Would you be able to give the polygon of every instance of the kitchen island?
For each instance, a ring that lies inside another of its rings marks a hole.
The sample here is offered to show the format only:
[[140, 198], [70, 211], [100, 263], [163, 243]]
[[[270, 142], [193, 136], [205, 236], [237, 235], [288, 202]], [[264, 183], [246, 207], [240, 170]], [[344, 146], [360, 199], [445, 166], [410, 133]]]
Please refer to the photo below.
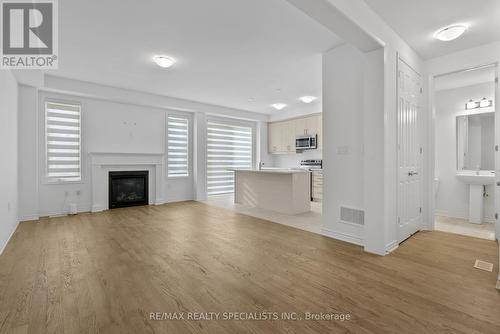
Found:
[[310, 182], [311, 182], [310, 172], [299, 170], [235, 170], [235, 203], [256, 207], [292, 215], [303, 213], [311, 210]]

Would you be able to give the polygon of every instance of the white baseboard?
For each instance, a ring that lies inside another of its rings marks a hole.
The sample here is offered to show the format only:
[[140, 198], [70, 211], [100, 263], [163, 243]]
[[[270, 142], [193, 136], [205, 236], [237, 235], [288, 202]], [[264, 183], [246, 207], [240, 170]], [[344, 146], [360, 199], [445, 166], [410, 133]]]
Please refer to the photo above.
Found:
[[40, 220], [39, 219], [39, 215], [38, 215], [32, 214], [34, 215], [29, 215], [21, 216], [18, 218], [19, 222], [32, 221]]
[[19, 222], [20, 221], [16, 222], [14, 229], [12, 230], [10, 235], [3, 246], [2, 247], [0, 251], [0, 254], [1, 256], [4, 251], [9, 242], [16, 231], [18, 227], [19, 223]]
[[[467, 215], [460, 215], [454, 214], [444, 211], [435, 210], [435, 215], [440, 216], [452, 218], [467, 220], [469, 219], [469, 216]], [[483, 216], [483, 222], [488, 223], [495, 223], [496, 221], [494, 217]]]
[[385, 247], [385, 249], [386, 253], [390, 253], [397, 249], [399, 246], [399, 242], [396, 240], [391, 241], [393, 242], [388, 243]]
[[361, 246], [365, 246], [364, 245], [363, 239], [358, 236], [348, 234], [341, 232], [328, 230], [323, 228], [320, 233], [325, 236], [357, 245]]
[[105, 210], [102, 206], [98, 205], [93, 205], [91, 209], [91, 212], [94, 213], [98, 212], [105, 211]]

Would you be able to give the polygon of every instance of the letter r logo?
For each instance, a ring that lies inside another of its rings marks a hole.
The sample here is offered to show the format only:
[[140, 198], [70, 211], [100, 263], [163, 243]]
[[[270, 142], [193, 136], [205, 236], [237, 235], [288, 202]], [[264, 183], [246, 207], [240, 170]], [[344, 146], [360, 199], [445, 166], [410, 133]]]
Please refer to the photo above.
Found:
[[39, 54], [37, 55], [52, 54], [53, 50], [53, 2], [7, 2], [2, 3], [2, 46], [3, 54], [28, 55]]

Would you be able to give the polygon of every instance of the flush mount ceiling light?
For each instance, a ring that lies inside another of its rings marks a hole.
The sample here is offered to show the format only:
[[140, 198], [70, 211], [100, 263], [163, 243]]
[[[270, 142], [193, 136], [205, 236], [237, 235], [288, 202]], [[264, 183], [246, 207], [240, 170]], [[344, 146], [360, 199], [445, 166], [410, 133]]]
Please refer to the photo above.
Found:
[[300, 102], [301, 100], [302, 102], [307, 104], [312, 102], [317, 99], [316, 97], [312, 96], [303, 96], [299, 98]]
[[172, 66], [175, 62], [175, 60], [170, 57], [162, 55], [157, 55], [153, 57], [153, 61], [159, 66], [163, 68], [168, 68]]
[[467, 30], [469, 26], [465, 24], [455, 24], [443, 28], [439, 30], [434, 34], [434, 38], [435, 38], [441, 41], [450, 41], [455, 39], [459, 37]]
[[466, 105], [465, 109], [468, 110], [479, 108], [479, 102], [476, 102], [471, 99], [472, 100], [468, 100], [470, 101], [466, 103]]
[[490, 107], [492, 106], [492, 100], [489, 100], [485, 98], [483, 98], [479, 103], [479, 105], [481, 108]]
[[277, 103], [270, 105], [277, 110], [281, 110], [285, 108], [287, 105], [283, 103]]

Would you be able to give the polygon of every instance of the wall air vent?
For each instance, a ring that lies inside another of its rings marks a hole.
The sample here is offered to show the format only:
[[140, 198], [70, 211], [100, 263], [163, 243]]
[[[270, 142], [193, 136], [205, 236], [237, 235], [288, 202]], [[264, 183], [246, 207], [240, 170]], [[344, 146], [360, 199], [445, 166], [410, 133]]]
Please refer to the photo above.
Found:
[[363, 210], [353, 209], [354, 208], [341, 207], [340, 212], [340, 220], [344, 222], [356, 224], [360, 225], [364, 225], [364, 212]]

